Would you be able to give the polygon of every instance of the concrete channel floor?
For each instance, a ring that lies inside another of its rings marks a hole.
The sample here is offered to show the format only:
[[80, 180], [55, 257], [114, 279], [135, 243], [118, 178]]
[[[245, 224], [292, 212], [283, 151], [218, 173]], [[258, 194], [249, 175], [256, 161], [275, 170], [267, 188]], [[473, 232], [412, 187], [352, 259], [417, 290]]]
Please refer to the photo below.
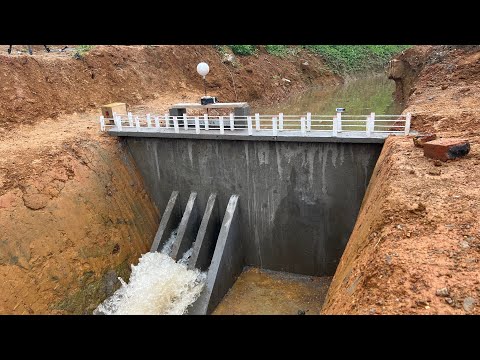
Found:
[[333, 277], [315, 277], [267, 270], [250, 267], [246, 267], [235, 283], [214, 311], [212, 315], [304, 315], [315, 315], [319, 314], [331, 281]]

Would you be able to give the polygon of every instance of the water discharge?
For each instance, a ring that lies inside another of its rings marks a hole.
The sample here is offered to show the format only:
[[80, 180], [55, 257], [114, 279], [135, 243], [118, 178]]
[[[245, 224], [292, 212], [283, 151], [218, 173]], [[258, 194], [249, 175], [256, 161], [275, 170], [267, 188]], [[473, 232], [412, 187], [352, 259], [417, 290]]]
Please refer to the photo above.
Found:
[[128, 284], [120, 278], [121, 286], [114, 294], [97, 307], [93, 314], [124, 315], [144, 314], [149, 315], [180, 315], [185, 313], [188, 306], [196, 300], [202, 291], [206, 277], [206, 272], [187, 269], [187, 262], [192, 253], [192, 249], [186, 252], [181, 260], [176, 262], [168, 255], [175, 240], [177, 233], [175, 229], [161, 252], [143, 254], [139, 260], [138, 266], [132, 265], [132, 270]]

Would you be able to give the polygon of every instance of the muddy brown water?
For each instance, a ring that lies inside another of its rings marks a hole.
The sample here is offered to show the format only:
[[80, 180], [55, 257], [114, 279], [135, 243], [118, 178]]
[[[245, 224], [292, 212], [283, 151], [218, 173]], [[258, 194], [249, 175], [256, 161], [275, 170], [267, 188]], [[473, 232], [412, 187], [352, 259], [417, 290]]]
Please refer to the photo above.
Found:
[[[247, 267], [213, 313], [218, 315], [279, 314], [287, 315], [308, 314], [319, 314], [332, 279], [332, 277], [316, 277], [285, 273]], [[309, 113], [315, 114], [335, 114], [335, 109], [341, 107], [346, 109], [345, 114], [358, 115], [366, 115], [374, 112], [379, 115], [386, 114], [400, 114], [402, 110], [402, 105], [394, 101], [395, 83], [382, 74], [375, 74], [370, 76], [348, 81], [344, 84], [338, 86], [322, 87], [313, 88], [292, 97], [281, 103], [270, 106], [253, 107], [252, 111], [264, 114], [277, 114], [282, 112], [286, 115], [295, 115]]]
[[395, 85], [394, 81], [387, 79], [384, 74], [375, 74], [373, 75], [347, 81], [346, 83], [338, 86], [329, 86], [312, 88], [306, 91], [291, 97], [285, 101], [271, 106], [259, 106], [252, 109], [253, 112], [257, 112], [263, 114], [277, 114], [282, 112], [286, 115], [293, 115], [304, 114], [311, 111], [312, 114], [335, 115], [335, 108], [346, 108], [345, 114], [354, 115], [367, 115], [374, 111], [377, 115], [390, 114], [400, 114], [402, 110], [402, 105], [394, 101], [393, 95], [395, 90]]
[[332, 277], [315, 277], [248, 267], [242, 273], [219, 305], [214, 310], [213, 315], [315, 315], [319, 314], [327, 293]]

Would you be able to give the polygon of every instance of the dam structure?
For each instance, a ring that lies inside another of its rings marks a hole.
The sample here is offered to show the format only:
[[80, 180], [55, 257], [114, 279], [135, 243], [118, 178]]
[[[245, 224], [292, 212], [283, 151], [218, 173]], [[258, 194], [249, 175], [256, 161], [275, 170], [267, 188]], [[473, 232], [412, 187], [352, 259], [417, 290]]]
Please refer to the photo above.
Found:
[[181, 259], [188, 249], [193, 248], [188, 267], [208, 271], [205, 286], [200, 296], [190, 307], [188, 314], [210, 314], [235, 282], [245, 266], [312, 276], [330, 276], [334, 274], [355, 223], [368, 184], [385, 139], [388, 135], [403, 136], [409, 133], [410, 115], [389, 115], [377, 116], [373, 113], [364, 116], [318, 115], [308, 113], [301, 116], [266, 115], [213, 117], [209, 116], [134, 115], [130, 114], [100, 120], [101, 128], [113, 136], [121, 137], [142, 175], [148, 192], [162, 215], [158, 231], [152, 242], [151, 252], [159, 251], [168, 239], [172, 230], [178, 228], [177, 237], [170, 253], [173, 260]]

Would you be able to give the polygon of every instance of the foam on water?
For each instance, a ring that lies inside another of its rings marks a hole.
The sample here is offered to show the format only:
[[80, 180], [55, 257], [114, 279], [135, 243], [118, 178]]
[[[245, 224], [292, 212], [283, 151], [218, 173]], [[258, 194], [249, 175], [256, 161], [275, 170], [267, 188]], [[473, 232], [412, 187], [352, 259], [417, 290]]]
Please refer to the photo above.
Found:
[[174, 230], [173, 230], [169, 238], [162, 248], [161, 253], [168, 255], [171, 251], [173, 246], [173, 244], [177, 236], [178, 228]]
[[180, 264], [188, 265], [188, 261], [190, 258], [193, 252], [193, 247], [192, 247], [187, 251], [185, 252], [182, 258], [177, 262]]
[[120, 278], [122, 285], [113, 295], [97, 307], [93, 314], [121, 315], [132, 314], [142, 314], [157, 315], [164, 314], [179, 315], [184, 314], [188, 306], [196, 300], [202, 291], [207, 274], [198, 270], [187, 270], [187, 262], [192, 253], [192, 249], [188, 250], [180, 261], [175, 262], [168, 254], [176, 237], [176, 229], [160, 252], [143, 254], [139, 260], [138, 266], [133, 265], [129, 283]]

